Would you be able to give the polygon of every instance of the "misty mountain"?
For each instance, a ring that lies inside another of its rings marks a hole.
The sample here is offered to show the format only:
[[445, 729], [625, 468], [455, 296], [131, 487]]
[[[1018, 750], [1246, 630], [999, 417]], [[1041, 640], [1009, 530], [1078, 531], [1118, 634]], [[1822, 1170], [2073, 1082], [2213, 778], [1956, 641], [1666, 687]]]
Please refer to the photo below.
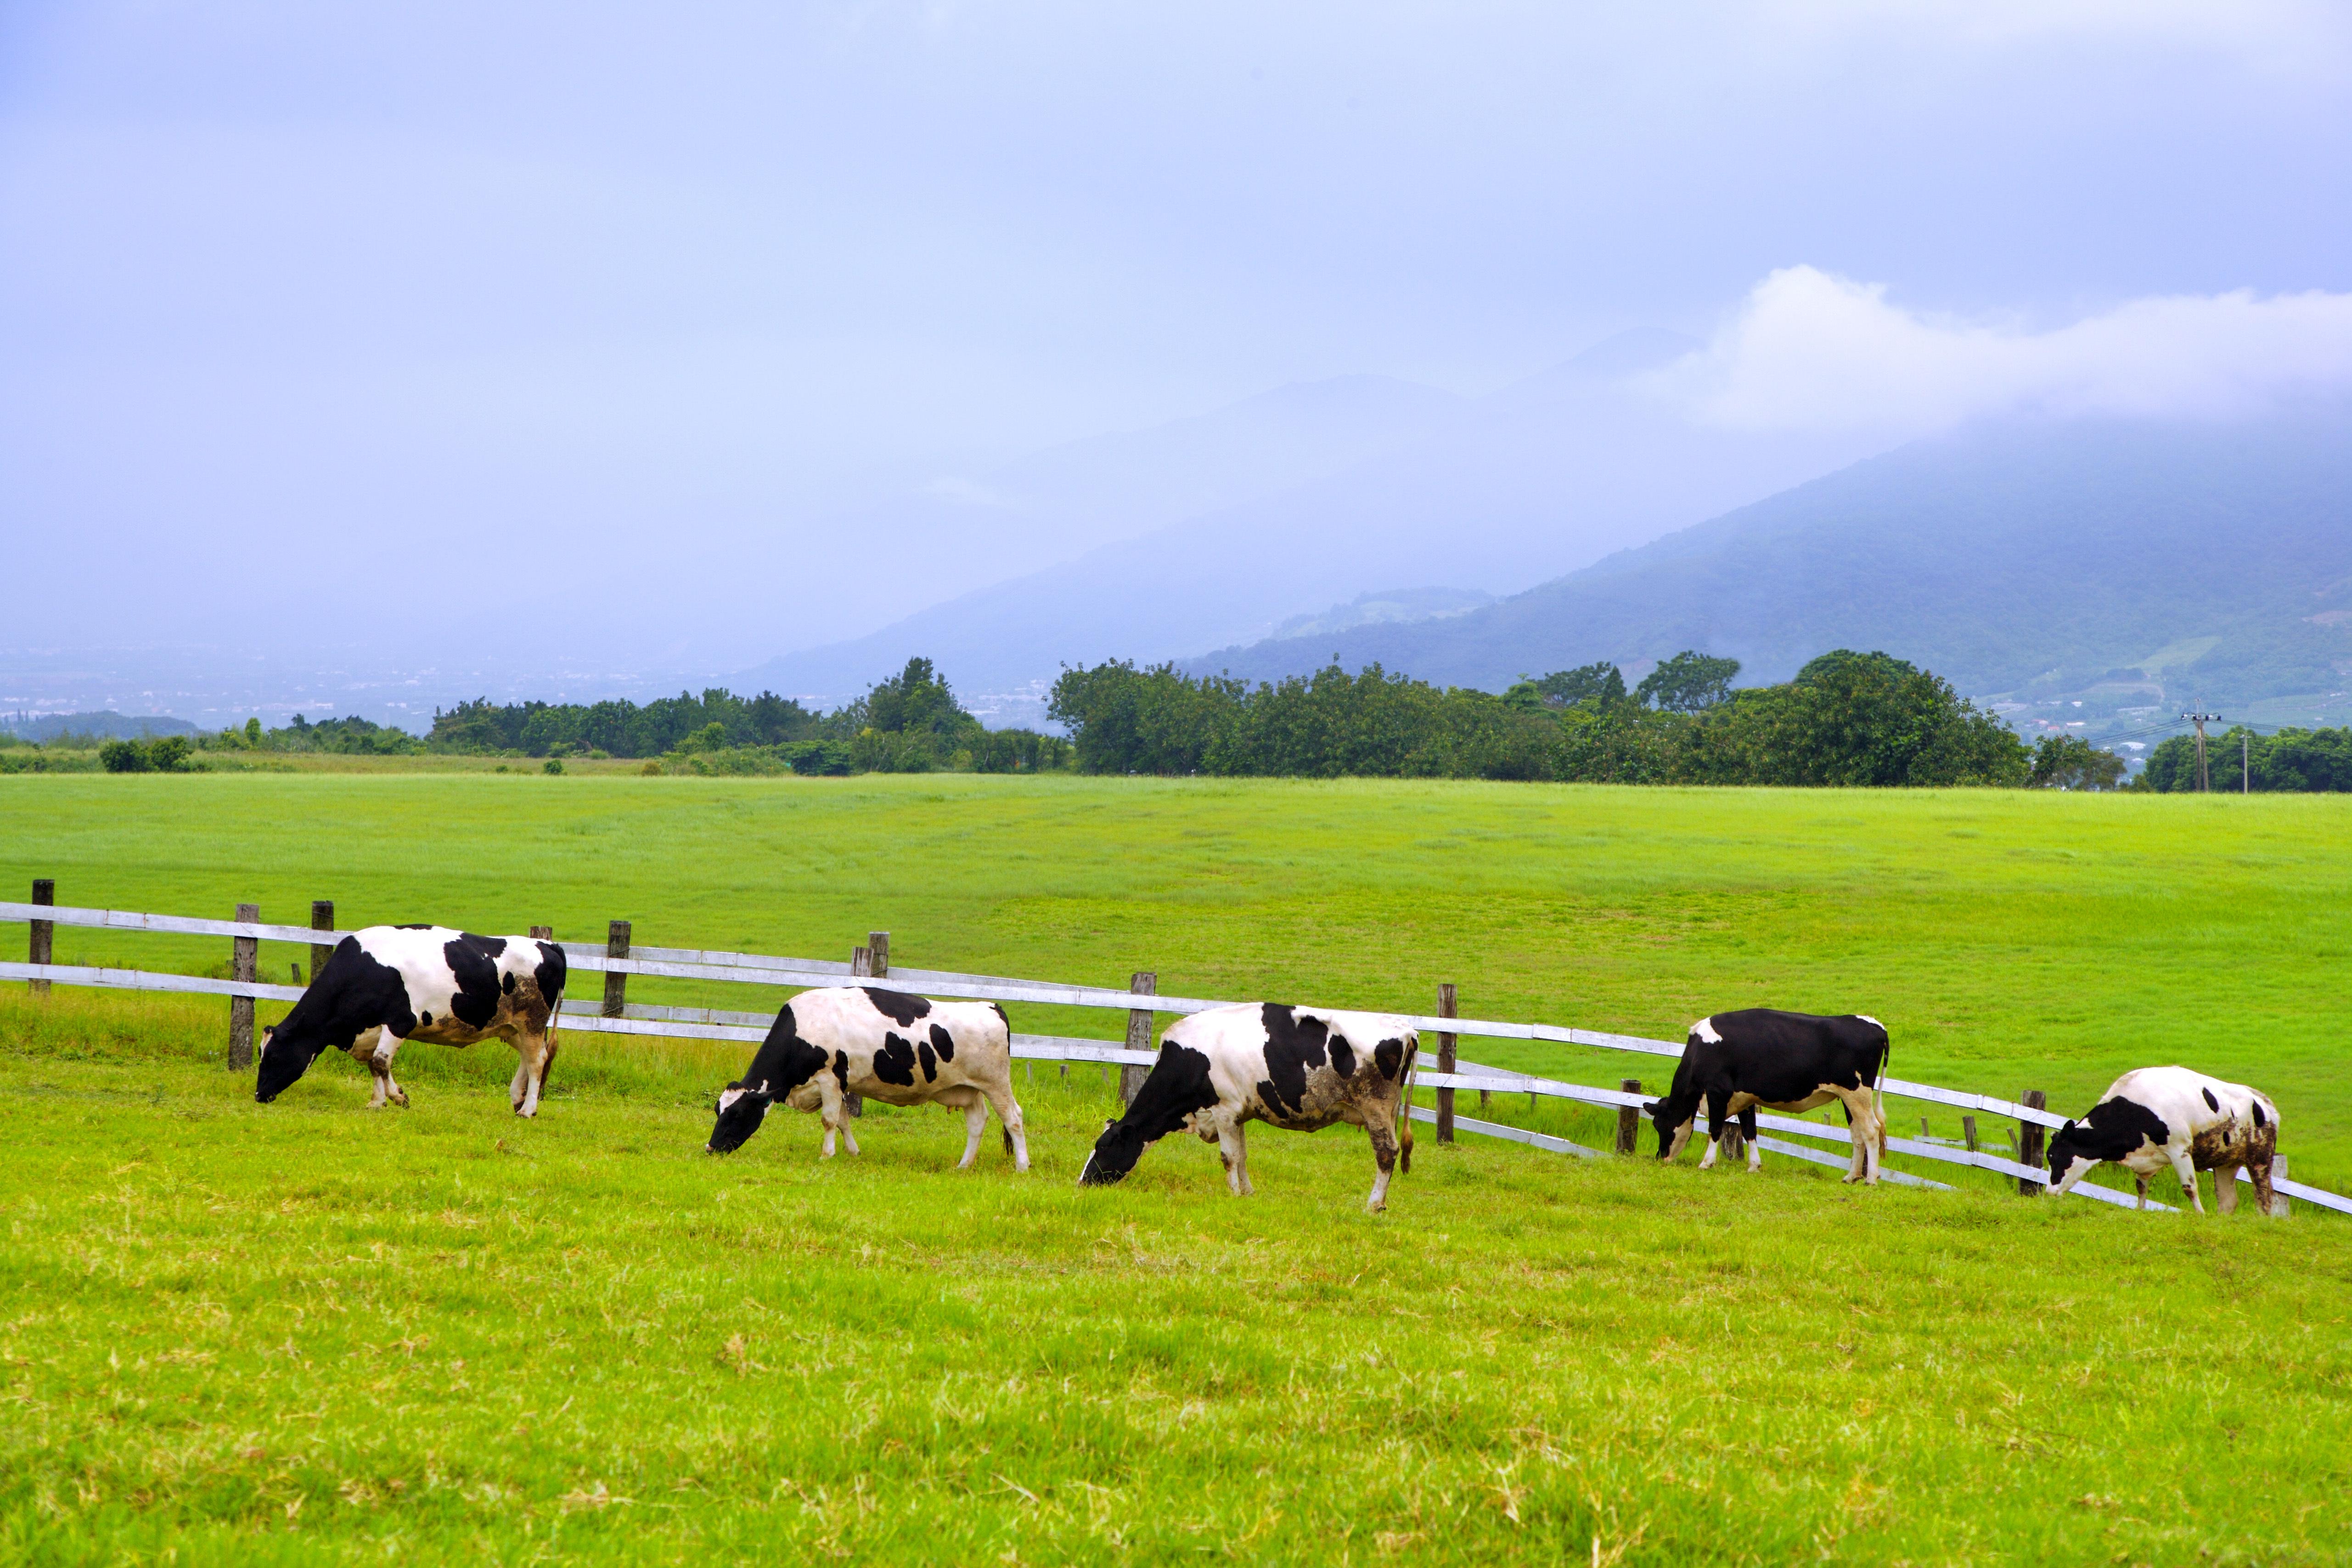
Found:
[[1696, 424], [1653, 394], [1642, 374], [1692, 351], [1696, 341], [1669, 332], [1639, 329], [1612, 339], [1561, 366], [1383, 438], [1371, 456], [1266, 496], [1213, 509], [933, 605], [866, 636], [782, 656], [730, 677], [731, 684], [832, 700], [857, 692], [919, 653], [935, 659], [963, 693], [1005, 692], [1052, 679], [1062, 664], [1181, 658], [1273, 634], [1284, 621], [1402, 583], [1446, 582], [1492, 592], [1514, 591], [1843, 465], [1874, 448], [1856, 438], [1737, 432]]
[[2071, 421], [2000, 425], [1909, 444], [1460, 617], [1255, 643], [1191, 661], [1192, 668], [1263, 679], [1307, 672], [1335, 658], [1350, 669], [1373, 662], [1430, 680], [1499, 689], [1517, 676], [1604, 660], [1636, 665], [1687, 647], [1742, 660], [1742, 684], [1788, 679], [1808, 658], [1835, 646], [1885, 650], [1947, 675], [1965, 693], [2033, 695], [2156, 676], [2170, 693], [2225, 703], [2341, 687], [2352, 655], [2352, 410], [2338, 405], [2240, 425]]

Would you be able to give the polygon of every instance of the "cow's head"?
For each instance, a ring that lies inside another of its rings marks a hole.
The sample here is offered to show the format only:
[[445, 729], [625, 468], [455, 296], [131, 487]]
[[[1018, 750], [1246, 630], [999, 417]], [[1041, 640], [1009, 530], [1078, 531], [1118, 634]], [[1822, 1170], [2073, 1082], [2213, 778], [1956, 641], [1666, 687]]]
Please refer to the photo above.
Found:
[[1108, 1120], [1078, 1178], [1081, 1186], [1105, 1186], [1117, 1184], [1134, 1168], [1149, 1141], [1139, 1126], [1131, 1125], [1131, 1118]]
[[707, 1152], [722, 1155], [733, 1152], [754, 1134], [761, 1124], [773, 1099], [764, 1080], [759, 1085], [748, 1087], [740, 1082], [730, 1084], [721, 1092], [714, 1106], [716, 1121], [707, 1146]]
[[1643, 1103], [1641, 1112], [1652, 1119], [1657, 1134], [1659, 1160], [1671, 1160], [1678, 1156], [1687, 1143], [1696, 1110], [1678, 1111], [1671, 1096]]
[[311, 1038], [307, 1031], [278, 1027], [265, 1028], [257, 1074], [256, 1101], [262, 1103], [271, 1103], [288, 1087], [299, 1079], [326, 1046], [323, 1038]]
[[2101, 1161], [2086, 1148], [2088, 1141], [2074, 1121], [2069, 1118], [2052, 1137], [2047, 1152], [2051, 1192], [2063, 1192]]

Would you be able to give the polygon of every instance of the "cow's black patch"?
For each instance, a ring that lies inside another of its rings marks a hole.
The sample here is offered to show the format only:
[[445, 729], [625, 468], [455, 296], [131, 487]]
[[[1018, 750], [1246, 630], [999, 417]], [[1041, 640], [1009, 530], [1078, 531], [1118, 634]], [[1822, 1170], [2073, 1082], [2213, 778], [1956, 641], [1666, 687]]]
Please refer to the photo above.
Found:
[[916, 1042], [916, 1055], [926, 1082], [937, 1082], [937, 1058], [929, 1040], [920, 1040]]
[[511, 996], [517, 988], [518, 978], [512, 971], [501, 970], [501, 989], [507, 996]]
[[2209, 1108], [2218, 1113], [2222, 1108], [2210, 1087], [2201, 1087], [2201, 1093]]
[[914, 1082], [916, 1057], [911, 1042], [894, 1032], [886, 1031], [884, 1045], [874, 1053], [872, 1069], [874, 1076], [880, 1082], [911, 1087]]
[[1262, 1019], [1266, 1037], [1263, 1051], [1268, 1076], [1255, 1086], [1262, 1103], [1286, 1115], [1297, 1117], [1303, 1104], [1309, 1070], [1326, 1065], [1328, 1029], [1323, 1019], [1313, 1018], [1299, 1019], [1287, 1005], [1267, 1003], [1262, 1006]]
[[421, 1026], [429, 1027], [433, 1021], [433, 1016], [429, 1009], [420, 1012], [419, 1020]]
[[924, 998], [883, 989], [867, 988], [864, 993], [876, 1009], [901, 1026], [910, 1026], [916, 1019], [927, 1016], [930, 1010], [930, 1003]]
[[483, 936], [468, 933], [461, 933], [465, 939], [478, 946], [484, 954], [495, 961], [502, 956], [507, 944], [505, 937]]
[[499, 971], [492, 956], [482, 950], [483, 938], [463, 934], [443, 945], [443, 954], [457, 987], [451, 1001], [451, 1011], [460, 1021], [476, 1030], [487, 1027], [496, 1019], [500, 993]]
[[2253, 1121], [2258, 1128], [2268, 1124], [2260, 1099], [2256, 1099], [2252, 1102], [2252, 1113]]
[[848, 1060], [845, 1051], [835, 1050], [833, 1061], [833, 1071], [837, 1083], [845, 1095], [847, 1092], [847, 1071]]
[[1343, 1079], [1352, 1079], [1358, 1068], [1352, 1047], [1344, 1037], [1335, 1035], [1329, 1040], [1328, 1046], [1330, 1063], [1334, 1071]]
[[381, 1026], [396, 1038], [404, 1039], [418, 1026], [401, 971], [367, 953], [356, 936], [346, 936], [288, 1015], [268, 1035], [257, 1067], [256, 1100], [267, 1104], [299, 1078], [320, 1053], [329, 1049], [347, 1050], [365, 1030]]
[[2076, 1158], [2103, 1162], [2118, 1161], [2150, 1143], [2160, 1146], [2169, 1142], [2170, 1131], [2167, 1124], [2146, 1104], [2119, 1096], [2098, 1104], [2080, 1122], [2067, 1122], [2052, 1139], [2046, 1155], [2053, 1181], [2062, 1180]]
[[1081, 1176], [1081, 1185], [1112, 1185], [1121, 1180], [1133, 1167], [1146, 1146], [1181, 1127], [1187, 1117], [1217, 1103], [1218, 1095], [1211, 1081], [1209, 1059], [1203, 1052], [1173, 1041], [1164, 1042], [1153, 1067], [1121, 1118], [1108, 1124], [1097, 1142]]
[[951, 1035], [946, 1028], [936, 1022], [930, 1025], [929, 1037], [932, 1047], [940, 1061], [950, 1061], [953, 1060], [955, 1053], [954, 1042]]
[[1406, 1061], [1406, 1042], [1401, 1040], [1391, 1039], [1381, 1040], [1374, 1049], [1373, 1056], [1376, 1068], [1383, 1079], [1393, 1082], [1399, 1079]]
[[568, 978], [568, 961], [562, 949], [554, 944], [541, 941], [536, 944], [541, 961], [535, 967], [534, 975], [542, 998], [551, 1012], [559, 1007]]
[[741, 1145], [761, 1125], [771, 1100], [786, 1096], [828, 1066], [826, 1052], [798, 1036], [792, 1003], [782, 1006], [769, 1033], [744, 1075], [729, 1087], [751, 1090], [719, 1114], [708, 1147], [712, 1153], [726, 1154]]

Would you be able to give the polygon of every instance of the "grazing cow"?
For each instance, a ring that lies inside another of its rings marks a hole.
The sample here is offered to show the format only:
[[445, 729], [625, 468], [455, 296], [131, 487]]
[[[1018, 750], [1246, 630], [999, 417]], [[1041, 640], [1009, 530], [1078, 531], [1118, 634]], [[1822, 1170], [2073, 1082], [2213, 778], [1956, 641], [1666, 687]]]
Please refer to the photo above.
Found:
[[747, 1071], [720, 1093], [707, 1152], [724, 1155], [737, 1149], [757, 1131], [772, 1103], [820, 1113], [824, 1130], [821, 1157], [833, 1157], [837, 1132], [852, 1155], [860, 1152], [845, 1116], [845, 1097], [852, 1092], [895, 1105], [935, 1103], [963, 1110], [969, 1140], [957, 1169], [971, 1166], [980, 1145], [989, 1106], [995, 1108], [1017, 1172], [1029, 1169], [1023, 1113], [1012, 1092], [1009, 1021], [995, 1004], [940, 1002], [877, 988], [849, 987], [803, 991], [782, 1006]]
[[1877, 1019], [1860, 1015], [1824, 1017], [1759, 1009], [1717, 1014], [1693, 1024], [1668, 1094], [1643, 1106], [1658, 1131], [1660, 1159], [1673, 1159], [1684, 1149], [1703, 1102], [1709, 1119], [1709, 1143], [1700, 1168], [1712, 1168], [1730, 1118], [1737, 1115], [1747, 1141], [1748, 1171], [1761, 1168], [1757, 1141], [1756, 1107], [1798, 1114], [1837, 1101], [1843, 1104], [1853, 1134], [1853, 1162], [1846, 1180], [1876, 1184], [1885, 1147], [1885, 1122], [1875, 1092], [1889, 1054], [1888, 1034]]
[[2278, 1113], [2273, 1102], [2252, 1088], [2214, 1079], [2179, 1066], [2137, 1069], [2117, 1079], [2082, 1121], [2067, 1121], [2050, 1142], [2048, 1158], [2053, 1195], [2063, 1195], [2097, 1163], [2118, 1162], [2134, 1173], [2140, 1206], [2145, 1208], [2149, 1176], [2169, 1165], [2196, 1212], [2203, 1214], [2194, 1172], [2210, 1168], [2216, 1173], [2217, 1207], [2225, 1215], [2236, 1210], [2236, 1172], [2242, 1165], [2252, 1178], [2261, 1213], [2273, 1212], [2272, 1164], [2277, 1143]]
[[1364, 1127], [1378, 1166], [1368, 1208], [1382, 1211], [1392, 1168], [1409, 1169], [1412, 1131], [1403, 1113], [1417, 1051], [1417, 1033], [1401, 1019], [1383, 1015], [1319, 1010], [1269, 1003], [1224, 1007], [1188, 1016], [1163, 1032], [1158, 1059], [1122, 1117], [1107, 1124], [1081, 1174], [1082, 1186], [1115, 1185], [1133, 1168], [1147, 1145], [1181, 1129], [1219, 1145], [1233, 1194], [1252, 1193], [1245, 1163], [1244, 1123], [1260, 1119], [1280, 1128], [1313, 1132], [1340, 1121]]
[[301, 1076], [322, 1051], [341, 1048], [368, 1066], [374, 1080], [370, 1109], [409, 1102], [390, 1073], [394, 1054], [404, 1040], [418, 1040], [461, 1048], [495, 1036], [515, 1045], [520, 1060], [509, 1091], [517, 1115], [533, 1117], [558, 1045], [552, 1032], [567, 975], [566, 956], [555, 944], [530, 938], [483, 936], [432, 925], [373, 926], [344, 937], [284, 1020], [266, 1032], [257, 1071], [256, 1100], [267, 1104]]

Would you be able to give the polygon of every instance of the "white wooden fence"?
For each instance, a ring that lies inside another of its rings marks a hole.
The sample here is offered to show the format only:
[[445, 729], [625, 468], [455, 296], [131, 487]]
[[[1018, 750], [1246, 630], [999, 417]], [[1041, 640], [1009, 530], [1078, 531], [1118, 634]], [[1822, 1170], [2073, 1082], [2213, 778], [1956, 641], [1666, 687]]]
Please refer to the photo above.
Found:
[[[626, 976], [794, 988], [864, 985], [949, 998], [1143, 1013], [1189, 1014], [1229, 1004], [1224, 1001], [957, 972], [890, 967], [879, 976], [860, 972], [860, 964], [725, 951], [654, 947], [628, 944], [626, 925], [617, 922], [606, 945], [561, 943], [571, 969], [608, 976], [604, 999], [566, 997], [558, 1021], [564, 1030], [756, 1044], [764, 1038], [773, 1013], [626, 1003]], [[31, 923], [33, 957], [49, 957], [49, 925], [231, 938], [236, 959], [250, 973], [253, 946], [261, 941], [307, 944], [320, 951], [350, 933], [328, 928], [0, 902], [0, 921]], [[0, 962], [0, 978], [97, 988], [205, 994], [291, 1002], [303, 995], [298, 985], [39, 962]], [[1415, 1088], [1528, 1094], [1629, 1111], [1645, 1103], [1643, 1094], [1582, 1085], [1459, 1061], [1450, 1072], [1424, 1050], [1414, 1072]], [[1554, 1025], [1406, 1014], [1403, 1021], [1424, 1033], [1537, 1041], [1678, 1058], [1684, 1047], [1671, 1041]], [[2045, 1109], [1990, 1096], [1890, 1078], [1883, 1081], [1885, 1093], [2015, 1121], [2023, 1129], [2062, 1126], [2065, 1118]], [[1024, 1060], [1148, 1067], [1156, 1053], [1109, 1041], [1015, 1033], [1012, 1053]], [[1974, 1167], [2014, 1178], [2025, 1188], [2049, 1183], [2040, 1165], [1945, 1143], [1889, 1136], [1887, 1151], [1931, 1162]], [[1759, 1128], [1848, 1147], [1840, 1154], [1759, 1135], [1759, 1147], [1790, 1157], [1840, 1167], [1850, 1164], [1851, 1131], [1830, 1124], [1759, 1113]], [[1601, 1157], [1604, 1152], [1523, 1128], [1454, 1115], [1453, 1128], [1581, 1157]], [[2352, 1199], [2286, 1178], [2284, 1155], [2273, 1168], [2277, 1193], [2338, 1212], [2352, 1213]], [[2134, 1196], [2084, 1182], [2071, 1190], [2092, 1200], [2134, 1207]], [[1947, 1185], [1888, 1166], [1883, 1176], [1900, 1184], [1950, 1190]], [[1441, 1113], [1416, 1104], [1410, 1113], [1417, 1122], [1438, 1122]]]

